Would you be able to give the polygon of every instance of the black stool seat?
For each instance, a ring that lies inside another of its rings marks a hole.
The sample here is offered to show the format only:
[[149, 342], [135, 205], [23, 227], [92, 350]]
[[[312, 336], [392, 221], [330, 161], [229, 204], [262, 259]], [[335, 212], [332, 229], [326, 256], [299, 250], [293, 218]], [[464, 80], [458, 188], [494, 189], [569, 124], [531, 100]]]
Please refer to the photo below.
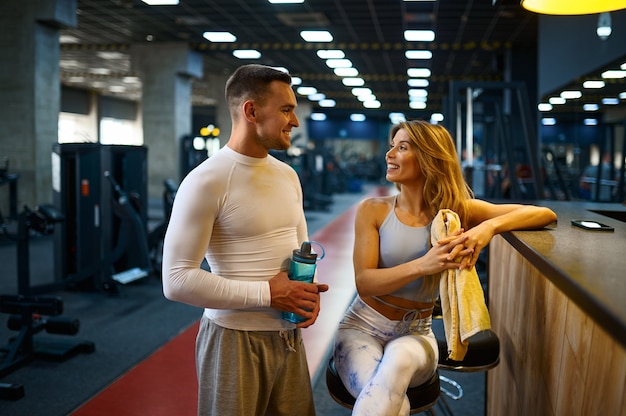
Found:
[[492, 330], [485, 330], [474, 335], [468, 339], [468, 349], [463, 361], [456, 361], [448, 359], [447, 344], [445, 338], [437, 337], [439, 352], [439, 368], [466, 372], [481, 371], [494, 367], [499, 363], [499, 348], [500, 344], [497, 336]]
[[[438, 372], [434, 372], [436, 373], [424, 384], [415, 387], [411, 387], [406, 391], [411, 405], [411, 414], [423, 412], [434, 406], [438, 399], [440, 394], [440, 381]], [[326, 374], [326, 382], [329, 393], [334, 400], [341, 405], [347, 408], [352, 409], [356, 400], [348, 391], [343, 384], [336, 370], [332, 357], [327, 365]]]

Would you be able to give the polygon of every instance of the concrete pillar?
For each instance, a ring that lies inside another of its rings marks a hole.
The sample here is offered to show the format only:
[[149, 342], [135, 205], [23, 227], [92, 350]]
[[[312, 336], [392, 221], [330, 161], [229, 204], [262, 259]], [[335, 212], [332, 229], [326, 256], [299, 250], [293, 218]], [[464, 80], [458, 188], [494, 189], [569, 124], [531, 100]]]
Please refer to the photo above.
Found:
[[[18, 207], [27, 204], [32, 207], [38, 204], [52, 203], [51, 177], [51, 145], [57, 141], [61, 91], [59, 77], [59, 32], [63, 27], [76, 27], [76, 0], [23, 0], [23, 1], [0, 1], [0, 88], [0, 163], [4, 164], [3, 158], [9, 158], [10, 172], [20, 174]], [[0, 209], [6, 214], [7, 191], [4, 186], [0, 190]]]
[[132, 44], [131, 53], [133, 70], [140, 74], [142, 81], [142, 96], [141, 100], [144, 142], [148, 149], [148, 193], [150, 197], [160, 198], [163, 190], [162, 182], [166, 179], [178, 180], [179, 143], [182, 137], [192, 133], [192, 103], [191, 99], [192, 85], [192, 77], [201, 78], [203, 67], [201, 55], [188, 49], [188, 45], [183, 43]]
[[[230, 74], [223, 75], [225, 74], [208, 73], [205, 71], [203, 82], [204, 89], [203, 93], [209, 97], [213, 98], [216, 111], [216, 125], [220, 130], [220, 146], [224, 146], [228, 140], [232, 127], [232, 123], [228, 107], [225, 100], [225, 86]], [[198, 132], [194, 132], [196, 135]]]

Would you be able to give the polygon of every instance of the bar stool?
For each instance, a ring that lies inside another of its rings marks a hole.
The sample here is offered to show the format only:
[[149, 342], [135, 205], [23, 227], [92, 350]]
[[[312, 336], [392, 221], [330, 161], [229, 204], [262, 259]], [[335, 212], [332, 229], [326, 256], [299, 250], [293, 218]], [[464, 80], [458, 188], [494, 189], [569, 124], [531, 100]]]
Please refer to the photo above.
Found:
[[[498, 365], [500, 358], [499, 359], [500, 344], [498, 336], [492, 330], [481, 331], [468, 339], [468, 349], [463, 361], [456, 361], [448, 359], [447, 343], [446, 342], [442, 319], [433, 319], [433, 330], [437, 339], [439, 351], [439, 358], [438, 369], [461, 372], [475, 372], [486, 371]], [[452, 412], [446, 401], [445, 396], [447, 396], [454, 400], [460, 400], [463, 396], [463, 390], [461, 385], [454, 380], [441, 375], [440, 378], [442, 382], [453, 387], [457, 390], [456, 394], [442, 386], [441, 391], [445, 394], [441, 396], [442, 398], [442, 404], [448, 411], [451, 415]]]
[[[422, 412], [426, 412], [431, 415], [435, 414], [431, 409], [436, 403], [440, 394], [440, 379], [438, 371], [425, 383], [415, 387], [411, 387], [406, 391], [411, 405], [410, 415]], [[356, 400], [348, 391], [343, 384], [338, 374], [334, 364], [334, 360], [332, 356], [328, 363], [326, 371], [326, 383], [330, 395], [338, 404], [349, 409], [352, 409]]]

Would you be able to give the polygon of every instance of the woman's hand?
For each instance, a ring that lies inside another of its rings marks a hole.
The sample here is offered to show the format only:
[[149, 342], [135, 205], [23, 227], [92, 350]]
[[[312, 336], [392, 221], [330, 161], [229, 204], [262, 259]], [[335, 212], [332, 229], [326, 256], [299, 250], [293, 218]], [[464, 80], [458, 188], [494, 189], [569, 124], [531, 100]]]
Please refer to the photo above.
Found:
[[464, 242], [463, 245], [466, 250], [471, 250], [470, 254], [466, 255], [460, 259], [461, 269], [469, 269], [475, 266], [481, 251], [490, 241], [494, 235], [494, 231], [487, 220], [463, 233], [463, 236], [467, 238]]
[[438, 241], [424, 256], [419, 259], [421, 262], [421, 270], [424, 275], [431, 275], [436, 274], [448, 269], [462, 269], [462, 264], [460, 260], [470, 257], [474, 252], [471, 248], [466, 247], [468, 236], [463, 235], [463, 229], [462, 229]]

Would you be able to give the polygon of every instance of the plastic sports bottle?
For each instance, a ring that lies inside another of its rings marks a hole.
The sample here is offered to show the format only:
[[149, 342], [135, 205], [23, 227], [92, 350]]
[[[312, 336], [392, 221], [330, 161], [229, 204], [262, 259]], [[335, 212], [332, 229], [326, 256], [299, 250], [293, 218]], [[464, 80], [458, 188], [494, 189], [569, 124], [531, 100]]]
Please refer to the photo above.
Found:
[[[311, 245], [314, 244], [320, 247], [322, 253], [318, 260], [320, 260], [324, 257], [325, 253], [322, 245], [314, 241], [306, 241], [302, 243], [301, 248], [293, 250], [293, 254], [290, 263], [288, 275], [291, 280], [296, 280], [311, 283], [313, 282], [316, 266], [316, 262], [318, 259], [318, 254], [311, 250]], [[299, 323], [305, 321], [306, 319], [292, 312], [282, 312], [282, 318], [293, 323]]]

